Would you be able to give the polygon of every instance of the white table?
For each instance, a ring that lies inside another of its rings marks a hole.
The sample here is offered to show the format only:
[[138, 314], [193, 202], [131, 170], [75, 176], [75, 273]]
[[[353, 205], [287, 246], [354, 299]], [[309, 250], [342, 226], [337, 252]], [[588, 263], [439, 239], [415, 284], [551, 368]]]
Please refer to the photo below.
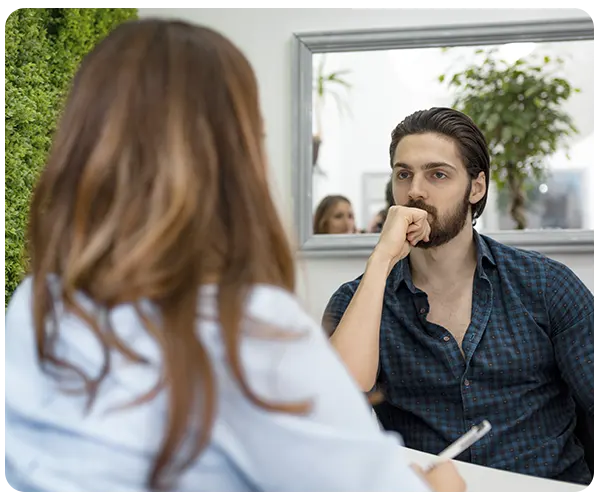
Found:
[[[480, 492], [574, 492], [584, 490], [586, 486], [541, 478], [500, 470], [459, 461], [453, 461], [459, 472], [463, 477], [467, 485], [467, 491]], [[407, 459], [412, 463], [425, 467], [435, 461], [435, 456], [421, 451], [405, 448]]]

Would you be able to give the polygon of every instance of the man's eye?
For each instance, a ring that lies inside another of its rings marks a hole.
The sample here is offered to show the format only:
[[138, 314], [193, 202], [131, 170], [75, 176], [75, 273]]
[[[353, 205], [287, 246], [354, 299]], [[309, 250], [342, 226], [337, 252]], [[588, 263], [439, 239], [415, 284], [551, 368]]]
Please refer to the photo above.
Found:
[[437, 179], [445, 179], [447, 177], [445, 173], [441, 172], [435, 172], [434, 177]]

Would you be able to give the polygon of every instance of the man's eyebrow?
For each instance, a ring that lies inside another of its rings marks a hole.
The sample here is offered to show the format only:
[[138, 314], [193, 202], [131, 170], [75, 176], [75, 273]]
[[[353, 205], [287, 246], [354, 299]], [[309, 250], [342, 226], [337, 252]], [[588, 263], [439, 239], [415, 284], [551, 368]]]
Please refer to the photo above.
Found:
[[[454, 166], [445, 162], [429, 162], [421, 166], [421, 169], [425, 170], [429, 170], [437, 168], [444, 167], [450, 168], [454, 170], [458, 170]], [[407, 164], [400, 162], [396, 162], [392, 168], [401, 168], [411, 170], [413, 170], [413, 167]]]

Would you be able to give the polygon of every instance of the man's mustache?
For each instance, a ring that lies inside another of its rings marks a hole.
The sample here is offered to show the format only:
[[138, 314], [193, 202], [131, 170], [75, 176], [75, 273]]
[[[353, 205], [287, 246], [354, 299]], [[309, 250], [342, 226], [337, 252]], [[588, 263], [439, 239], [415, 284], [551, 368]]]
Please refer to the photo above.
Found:
[[424, 210], [435, 217], [436, 215], [437, 217], [437, 209], [434, 207], [427, 204], [421, 200], [409, 200], [405, 205], [406, 207], [419, 209]]

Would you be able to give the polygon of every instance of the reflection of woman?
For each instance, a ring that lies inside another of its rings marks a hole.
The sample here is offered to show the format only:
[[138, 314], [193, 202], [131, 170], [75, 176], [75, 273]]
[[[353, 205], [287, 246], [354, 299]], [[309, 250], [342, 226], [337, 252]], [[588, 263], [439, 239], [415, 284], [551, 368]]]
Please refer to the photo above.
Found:
[[[257, 84], [248, 60], [226, 39], [212, 31], [178, 22], [144, 20], [121, 25], [85, 58], [75, 78], [47, 165], [33, 196], [28, 239], [32, 273], [15, 292], [6, 313], [5, 364], [6, 480], [20, 491], [135, 491], [146, 490], [229, 491], [252, 490], [297, 491], [401, 491], [426, 489], [425, 481], [408, 466], [396, 438], [381, 433], [366, 401], [331, 348], [321, 328], [301, 308], [294, 295], [294, 260], [269, 192]], [[465, 487], [448, 463], [433, 472], [448, 479], [438, 483], [430, 472], [426, 477], [433, 489]]]
[[313, 230], [314, 234], [337, 234], [356, 233], [356, 228], [354, 214], [350, 201], [345, 197], [341, 195], [331, 195], [325, 197], [319, 204], [315, 212], [313, 223]]

